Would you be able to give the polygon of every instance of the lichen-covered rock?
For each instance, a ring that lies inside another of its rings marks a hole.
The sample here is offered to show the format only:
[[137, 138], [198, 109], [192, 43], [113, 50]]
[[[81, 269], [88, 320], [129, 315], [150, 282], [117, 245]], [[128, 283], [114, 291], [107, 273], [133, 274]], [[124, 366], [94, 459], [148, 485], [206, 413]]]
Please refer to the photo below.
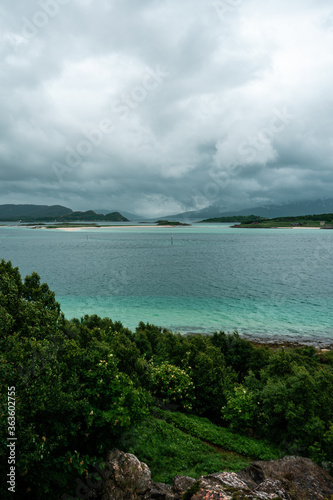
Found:
[[125, 453], [114, 449], [108, 456], [102, 476], [101, 487], [93, 491], [86, 492], [84, 497], [99, 500], [327, 500], [333, 493], [333, 479], [328, 473], [315, 464], [311, 460], [299, 457], [286, 457], [279, 460], [254, 462], [247, 468], [238, 473], [228, 472], [220, 472], [201, 477], [197, 480], [186, 476], [176, 476], [172, 485], [152, 482], [150, 470], [147, 465], [137, 459], [134, 455]]
[[244, 481], [239, 478], [237, 474], [228, 472], [223, 472], [201, 477], [195, 484], [200, 485], [199, 489], [191, 496], [191, 500], [274, 500], [290, 500], [289, 496], [278, 481], [265, 484], [263, 483], [261, 490], [257, 489], [254, 491], [250, 489]]
[[293, 456], [289, 456], [278, 460], [252, 462], [249, 468], [245, 469], [237, 474], [250, 486], [255, 488], [267, 479], [279, 480], [283, 488], [289, 493], [291, 497], [301, 500], [324, 500], [333, 494], [333, 480], [331, 476], [312, 461], [306, 458]]
[[249, 491], [247, 484], [241, 479], [239, 477], [236, 473], [232, 472], [222, 472], [220, 473], [216, 473], [206, 476], [205, 475], [205, 479], [209, 481], [210, 484], [220, 485], [226, 488], [231, 488], [238, 489], [244, 491]]
[[172, 486], [167, 484], [162, 483], [152, 482], [152, 487], [150, 496], [151, 500], [175, 500], [179, 497], [175, 495]]
[[292, 500], [290, 496], [285, 490], [280, 480], [265, 479], [259, 486], [254, 489], [254, 492], [259, 493], [257, 492], [263, 493], [272, 494], [272, 498], [276, 498], [278, 496], [283, 500]]
[[223, 489], [220, 485], [210, 483], [207, 479], [201, 477], [197, 484], [199, 485], [199, 490], [191, 496], [191, 500], [231, 500], [232, 496], [231, 496], [226, 492]]
[[102, 500], [147, 500], [151, 498], [151, 474], [150, 470], [146, 464], [138, 460], [134, 455], [120, 451], [115, 449], [108, 454], [104, 471], [104, 477], [102, 495]]
[[185, 491], [189, 489], [196, 481], [196, 480], [188, 476], [176, 476], [173, 481], [173, 491], [177, 494], [181, 496], [185, 493]]

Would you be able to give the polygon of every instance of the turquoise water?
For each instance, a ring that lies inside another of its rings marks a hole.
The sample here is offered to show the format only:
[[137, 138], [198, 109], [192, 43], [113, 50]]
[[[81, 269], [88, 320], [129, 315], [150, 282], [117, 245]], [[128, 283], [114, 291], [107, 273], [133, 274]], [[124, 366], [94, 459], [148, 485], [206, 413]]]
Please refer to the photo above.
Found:
[[110, 317], [133, 329], [142, 321], [183, 332], [237, 331], [257, 337], [284, 338], [333, 339], [333, 289], [332, 285], [333, 255], [333, 231], [302, 229], [234, 229], [224, 225], [196, 225], [191, 227], [169, 228], [131, 228], [81, 229], [74, 232], [16, 227], [0, 228], [0, 257], [12, 260], [13, 264], [19, 267], [23, 276], [35, 270], [55, 293], [67, 318], [93, 314]]

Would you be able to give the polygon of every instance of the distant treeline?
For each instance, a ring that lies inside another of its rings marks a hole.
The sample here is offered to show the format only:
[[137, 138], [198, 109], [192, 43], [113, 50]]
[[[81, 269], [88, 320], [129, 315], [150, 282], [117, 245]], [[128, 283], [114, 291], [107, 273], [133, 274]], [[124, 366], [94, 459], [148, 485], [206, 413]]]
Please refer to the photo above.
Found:
[[288, 222], [295, 222], [304, 220], [332, 222], [333, 220], [333, 213], [329, 213], [327, 214], [317, 214], [300, 216], [280, 217], [269, 220], [275, 221]]
[[266, 220], [266, 218], [254, 215], [244, 216], [240, 216], [234, 215], [236, 216], [230, 216], [214, 218], [211, 218], [200, 221], [200, 223], [223, 223], [234, 222], [249, 223], [259, 221]]
[[333, 213], [329, 213], [327, 214], [315, 214], [311, 215], [297, 216], [279, 217], [270, 219], [254, 215], [246, 216], [231, 216], [206, 219], [199, 222], [204, 223], [220, 223], [235, 222], [239, 222], [243, 224], [250, 224], [253, 222], [267, 221], [276, 222], [290, 222], [311, 221], [318, 221], [333, 222]]

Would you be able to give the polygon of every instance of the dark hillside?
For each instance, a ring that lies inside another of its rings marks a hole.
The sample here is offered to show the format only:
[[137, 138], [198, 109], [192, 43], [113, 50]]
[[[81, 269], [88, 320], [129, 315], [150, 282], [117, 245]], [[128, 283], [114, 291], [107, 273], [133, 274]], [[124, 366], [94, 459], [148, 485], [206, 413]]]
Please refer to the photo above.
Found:
[[24, 204], [20, 205], [10, 204], [6, 204], [4, 205], [0, 205], [0, 220], [17, 220], [28, 217], [32, 217], [36, 218], [43, 217], [54, 217], [66, 215], [71, 213], [73, 211], [71, 209], [63, 206], [57, 205], [50, 206], [44, 205], [32, 205]]

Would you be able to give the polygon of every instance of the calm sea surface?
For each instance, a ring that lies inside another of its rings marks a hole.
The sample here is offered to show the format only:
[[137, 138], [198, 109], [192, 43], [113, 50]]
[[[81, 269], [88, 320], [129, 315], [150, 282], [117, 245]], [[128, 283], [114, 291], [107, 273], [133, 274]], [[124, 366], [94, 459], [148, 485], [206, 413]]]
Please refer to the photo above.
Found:
[[169, 228], [145, 227], [133, 228], [81, 229], [73, 232], [60, 230], [34, 229], [19, 227], [0, 227], [0, 258], [4, 258], [20, 268], [22, 276], [36, 271], [55, 293], [67, 318], [80, 317], [86, 314], [96, 314], [116, 319], [133, 330], [141, 320], [177, 331], [186, 332], [238, 331], [256, 337], [283, 338], [291, 337], [333, 341], [333, 231], [304, 229], [234, 229], [224, 225], [209, 225], [195, 224], [191, 227]]

